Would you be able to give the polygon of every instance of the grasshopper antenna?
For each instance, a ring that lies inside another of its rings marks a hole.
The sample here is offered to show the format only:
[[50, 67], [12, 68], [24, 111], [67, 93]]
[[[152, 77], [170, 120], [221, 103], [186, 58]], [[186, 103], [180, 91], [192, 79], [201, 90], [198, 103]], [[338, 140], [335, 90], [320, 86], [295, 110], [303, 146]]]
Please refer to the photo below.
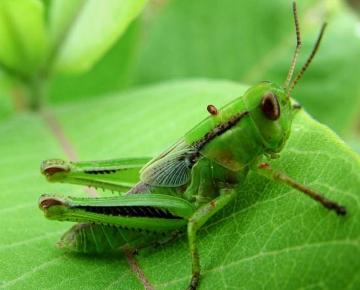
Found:
[[289, 98], [290, 94], [296, 85], [299, 80], [301, 79], [304, 74], [306, 70], [309, 66], [317, 52], [325, 30], [327, 24], [325, 21], [322, 26], [316, 42], [314, 46], [310, 55], [305, 63], [299, 72], [296, 77], [289, 86], [287, 93], [287, 94]]
[[297, 42], [293, 57], [288, 73], [286, 80], [284, 84], [284, 86], [288, 91], [288, 87], [290, 83], [296, 64], [298, 56], [300, 52], [301, 46], [301, 38], [299, 22], [298, 17], [297, 9], [297, 5], [295, 1], [293, 3], [293, 9], [294, 21], [296, 33], [296, 40]]

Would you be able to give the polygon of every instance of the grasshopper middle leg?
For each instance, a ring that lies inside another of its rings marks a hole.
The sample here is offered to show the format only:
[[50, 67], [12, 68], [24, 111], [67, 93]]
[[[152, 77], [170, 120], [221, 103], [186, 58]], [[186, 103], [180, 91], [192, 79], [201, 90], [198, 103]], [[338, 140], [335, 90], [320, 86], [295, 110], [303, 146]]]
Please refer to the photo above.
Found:
[[220, 196], [219, 196], [213, 200], [197, 209], [194, 214], [190, 217], [187, 228], [188, 236], [189, 248], [191, 253], [192, 265], [192, 275], [190, 283], [188, 289], [192, 290], [196, 289], [199, 283], [200, 275], [200, 265], [199, 254], [197, 244], [197, 232], [206, 221], [221, 209], [233, 199], [236, 195], [236, 190], [232, 188], [220, 190]]

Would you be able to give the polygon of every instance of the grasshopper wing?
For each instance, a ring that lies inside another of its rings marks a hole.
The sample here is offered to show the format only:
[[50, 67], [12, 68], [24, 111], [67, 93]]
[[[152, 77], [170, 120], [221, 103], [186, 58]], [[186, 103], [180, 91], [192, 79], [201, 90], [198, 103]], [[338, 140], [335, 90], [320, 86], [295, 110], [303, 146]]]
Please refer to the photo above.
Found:
[[175, 187], [183, 185], [189, 181], [191, 173], [192, 161], [198, 152], [195, 148], [190, 145], [186, 144], [185, 140], [181, 139], [172, 146], [157, 157], [153, 159], [140, 170], [140, 177], [141, 181], [152, 186], [169, 187]]

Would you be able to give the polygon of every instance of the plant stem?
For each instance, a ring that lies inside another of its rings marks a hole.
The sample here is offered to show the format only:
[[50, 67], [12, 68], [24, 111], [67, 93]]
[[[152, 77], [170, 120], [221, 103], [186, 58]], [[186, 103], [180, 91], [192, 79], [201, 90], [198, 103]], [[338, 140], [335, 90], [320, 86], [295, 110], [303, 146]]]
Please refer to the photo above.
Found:
[[45, 102], [47, 95], [47, 79], [41, 76], [38, 75], [31, 79], [27, 82], [28, 90], [28, 105], [30, 109], [34, 111], [38, 111], [41, 109]]

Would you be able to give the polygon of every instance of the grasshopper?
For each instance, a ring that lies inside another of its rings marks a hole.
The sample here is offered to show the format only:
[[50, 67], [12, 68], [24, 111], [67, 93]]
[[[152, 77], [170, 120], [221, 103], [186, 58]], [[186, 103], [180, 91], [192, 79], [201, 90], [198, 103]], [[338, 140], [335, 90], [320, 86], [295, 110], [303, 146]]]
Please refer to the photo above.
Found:
[[308, 67], [317, 51], [327, 23], [324, 22], [312, 52], [294, 79], [293, 75], [301, 46], [300, 30], [295, 1], [293, 7], [297, 44], [285, 83], [282, 87], [271, 82], [262, 82], [248, 89], [245, 94], [219, 109], [212, 105], [207, 106], [209, 116], [189, 131], [172, 146], [153, 159], [146, 158], [83, 162], [69, 162], [57, 159], [45, 160], [41, 166], [41, 172], [50, 182], [63, 182], [96, 187], [121, 192], [116, 196], [91, 198], [81, 197], [61, 197], [54, 195], [41, 195], [38, 205], [48, 219], [78, 222], [63, 235], [59, 243], [60, 247], [69, 250], [84, 253], [100, 253], [117, 250], [134, 250], [154, 244], [166, 242], [186, 229], [192, 264], [192, 275], [188, 289], [197, 289], [200, 278], [200, 265], [197, 238], [197, 231], [216, 213], [235, 198], [250, 169], [271, 180], [290, 186], [307, 195], [328, 209], [333, 210], [339, 215], [346, 215], [346, 208], [316, 192], [283, 173], [273, 169], [269, 163], [262, 162], [264, 156], [269, 159], [276, 158], [283, 148], [290, 134], [293, 117], [301, 107], [291, 99], [291, 92]]

